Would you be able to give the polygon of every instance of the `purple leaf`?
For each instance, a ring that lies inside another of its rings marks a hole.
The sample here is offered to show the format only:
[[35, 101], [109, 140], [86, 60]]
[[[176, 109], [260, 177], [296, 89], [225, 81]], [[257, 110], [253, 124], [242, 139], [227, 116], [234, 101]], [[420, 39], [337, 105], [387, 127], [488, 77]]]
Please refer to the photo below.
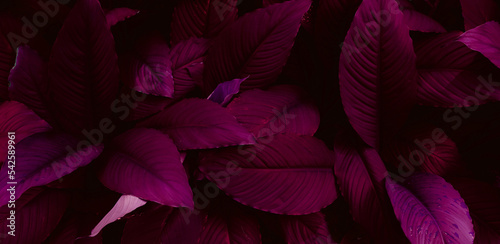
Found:
[[145, 38], [139, 42], [135, 55], [126, 61], [126, 63], [122, 69], [123, 71], [122, 75], [126, 83], [132, 88], [145, 94], [173, 98], [174, 92], [174, 81], [172, 73], [172, 65], [170, 61], [169, 54], [170, 50], [166, 42], [163, 41], [161, 36], [157, 35], [153, 35]]
[[340, 134], [336, 140], [334, 149], [335, 153], [335, 160], [334, 171], [340, 191], [342, 195], [349, 205], [350, 212], [354, 220], [362, 226], [368, 233], [373, 238], [378, 240], [382, 243], [389, 243], [389, 241], [396, 243], [407, 243], [394, 215], [384, 186], [384, 181], [387, 171], [383, 163], [375, 149], [369, 148], [363, 144], [359, 145], [350, 142], [352, 136], [348, 136]]
[[200, 38], [192, 38], [180, 42], [173, 47], [170, 53], [170, 59], [172, 63], [172, 68], [174, 80], [175, 98], [182, 98], [195, 89], [201, 82], [197, 77], [203, 72], [205, 55], [209, 47], [209, 43], [208, 40]]
[[403, 187], [390, 178], [387, 178], [386, 187], [397, 217], [401, 223], [402, 228], [411, 243], [418, 244], [434, 243], [438, 244], [459, 243], [468, 243], [472, 244], [474, 239], [474, 233], [472, 221], [467, 206], [457, 191], [448, 183], [438, 176], [426, 173], [416, 173], [410, 177]]
[[163, 230], [161, 239], [163, 243], [177, 243], [194, 244], [198, 243], [199, 237], [201, 235], [202, 227], [202, 217], [197, 210], [181, 209], [174, 209], [167, 219]]
[[285, 236], [286, 243], [333, 243], [325, 220], [325, 216], [320, 212], [307, 215], [295, 216], [280, 216], [280, 220]]
[[110, 189], [125, 194], [133, 195], [151, 201], [170, 206], [187, 207], [193, 208], [192, 193], [188, 183], [186, 174], [180, 160], [180, 155], [172, 141], [169, 137], [158, 131], [152, 129], [138, 128], [127, 131], [113, 140], [113, 149], [109, 154], [106, 165], [100, 173], [99, 178], [104, 185]]
[[15, 101], [7, 101], [0, 104], [0, 121], [0, 165], [7, 157], [8, 150], [9, 132], [15, 132], [15, 136], [14, 141], [16, 144], [25, 138], [33, 134], [50, 130], [51, 126], [23, 104]]
[[54, 115], [64, 130], [77, 135], [81, 134], [82, 129], [97, 128], [101, 118], [108, 117], [111, 113], [110, 106], [118, 92], [119, 80], [119, 74], [113, 36], [106, 22], [106, 18], [97, 0], [78, 0], [65, 21], [63, 26], [59, 32], [53, 47], [49, 61], [50, 92], [54, 103]]
[[140, 11], [123, 7], [121, 8], [116, 8], [106, 12], [106, 23], [107, 21], [109, 27], [111, 27], [122, 21], [123, 21], [139, 13], [139, 12]]
[[16, 206], [15, 211], [15, 236], [6, 235], [11, 229], [6, 226], [10, 224], [8, 219], [10, 215], [4, 214], [9, 212], [9, 210], [6, 206], [2, 207], [0, 224], [1, 223], [0, 231], [6, 236], [2, 238], [2, 243], [42, 243], [56, 227], [58, 223], [61, 219], [68, 206], [70, 198], [67, 193], [59, 190], [47, 189], [32, 199], [25, 206]]
[[139, 127], [143, 127], [156, 128], [169, 135], [177, 146], [179, 150], [200, 149], [205, 149], [222, 147], [240, 145], [252, 144], [254, 140], [252, 135], [236, 121], [236, 119], [223, 108], [211, 101], [194, 98], [189, 99], [185, 99], [164, 110], [158, 114], [138, 124]]
[[465, 30], [472, 29], [489, 21], [495, 20], [498, 21], [500, 20], [500, 9], [498, 3], [493, 0], [460, 0], [461, 5], [462, 9], [462, 13], [464, 20]]
[[[16, 145], [16, 150], [15, 157], [16, 161], [15, 170], [15, 180], [10, 179], [8, 172], [10, 170], [7, 163], [3, 164], [0, 173], [0, 184], [2, 184], [1, 190], [4, 192], [9, 188], [8, 182], [17, 182], [16, 187], [17, 198], [25, 191], [30, 188], [36, 186], [42, 186], [60, 178], [72, 172], [78, 168], [87, 165], [101, 153], [103, 146], [93, 146], [87, 141], [79, 141], [73, 137], [66, 134], [55, 133], [51, 132], [44, 132], [29, 136]], [[8, 194], [4, 194], [0, 196], [0, 206], [6, 204], [9, 198]]]
[[273, 83], [277, 78], [286, 62], [300, 26], [300, 21], [305, 12], [309, 9], [311, 2], [307, 0], [296, 0], [283, 3], [274, 4], [266, 8], [256, 10], [241, 17], [233, 24], [227, 28], [216, 38], [208, 53], [204, 75], [203, 89], [206, 95], [210, 94], [219, 83], [237, 78], [250, 77], [241, 84], [241, 90], [264, 87]]
[[18, 46], [16, 65], [10, 72], [9, 81], [11, 82], [11, 86], [9, 89], [9, 95], [11, 99], [22, 103], [26, 105], [41, 117], [46, 119], [50, 119], [49, 110], [47, 106], [48, 96], [47, 98], [48, 88], [48, 83], [47, 62], [41, 58], [37, 52], [26, 45]]
[[122, 195], [113, 207], [104, 217], [94, 228], [91, 233], [90, 237], [94, 237], [107, 225], [119, 219], [129, 213], [142, 206], [146, 204], [146, 202], [134, 196], [130, 195]]
[[175, 45], [181, 41], [186, 40], [192, 37], [199, 37], [212, 38], [216, 36], [227, 26], [233, 23], [238, 16], [238, 10], [236, 6], [238, 0], [181, 0], [175, 8], [173, 15], [171, 37], [171, 44]]
[[419, 75], [418, 103], [423, 105], [444, 107], [465, 106], [471, 106], [475, 103], [481, 104], [500, 99], [500, 91], [495, 87], [496, 83], [492, 82], [493, 78], [498, 79], [499, 73], [493, 65], [489, 64], [489, 61], [476, 52], [472, 51], [463, 44], [456, 41], [462, 32], [451, 32], [442, 34], [419, 43], [415, 45], [415, 51], [417, 54], [417, 63]]
[[319, 111], [309, 97], [300, 88], [290, 85], [281, 85], [272, 87], [266, 91], [256, 89], [243, 92], [230, 103], [227, 108], [231, 114], [235, 116], [239, 123], [249, 130], [255, 137], [263, 137], [275, 134], [287, 133], [299, 135], [308, 135], [312, 136], [317, 131], [320, 122]]
[[476, 27], [467, 31], [460, 36], [458, 40], [466, 45], [471, 49], [479, 52], [482, 54], [498, 67], [500, 67], [500, 44], [497, 42], [500, 38], [500, 24], [494, 21], [490, 21]]
[[[408, 28], [404, 22], [404, 17], [394, 0], [365, 0], [360, 6], [356, 14], [343, 44], [340, 59], [340, 93], [345, 111], [352, 126], [366, 143], [372, 147], [378, 149], [385, 138], [393, 135], [402, 125], [405, 121], [408, 113], [414, 103], [417, 87], [416, 79], [415, 56]], [[373, 12], [386, 14], [387, 20], [378, 19]]]
[[415, 31], [426, 32], [443, 33], [447, 32], [445, 28], [441, 26], [441, 24], [430, 17], [419, 12], [414, 10], [408, 9], [406, 9], [402, 11], [404, 15], [404, 21], [408, 26], [410, 30]]
[[307, 136], [285, 135], [280, 134], [260, 139], [258, 145], [235, 148], [226, 148], [207, 152], [200, 163], [200, 169], [208, 179], [217, 184], [219, 188], [239, 202], [257, 209], [278, 214], [299, 215], [316, 212], [330, 204], [336, 199], [337, 193], [334, 184], [335, 180], [331, 168], [333, 164], [333, 152], [329, 150], [323, 142], [313, 137]]
[[225, 107], [231, 100], [233, 96], [239, 93], [240, 86], [242, 82], [246, 80], [249, 77], [246, 77], [242, 79], [236, 79], [219, 84], [213, 92], [209, 95], [207, 99], [220, 104]]

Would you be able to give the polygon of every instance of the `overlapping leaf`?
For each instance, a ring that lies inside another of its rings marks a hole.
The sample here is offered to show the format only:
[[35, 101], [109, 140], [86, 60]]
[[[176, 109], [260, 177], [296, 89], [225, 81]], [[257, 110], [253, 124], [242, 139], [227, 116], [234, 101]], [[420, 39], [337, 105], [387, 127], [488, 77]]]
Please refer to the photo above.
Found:
[[383, 243], [390, 240], [399, 243], [406, 243], [403, 234], [392, 211], [389, 199], [384, 188], [384, 184], [387, 171], [383, 163], [375, 149], [371, 148], [351, 142], [347, 134], [341, 134], [337, 139], [334, 150], [335, 152], [335, 159], [334, 172], [342, 195], [348, 203], [351, 214], [354, 220], [362, 226], [369, 234], [373, 238]]
[[319, 114], [318, 110], [311, 100], [299, 87], [288, 85], [275, 86], [265, 91], [256, 89], [243, 92], [230, 103], [227, 108], [229, 112], [235, 116], [239, 123], [249, 130], [254, 136], [259, 137], [268, 136], [274, 134], [286, 133], [300, 135], [314, 135], [319, 126]]
[[169, 54], [170, 50], [166, 42], [162, 40], [161, 36], [154, 35], [146, 38], [139, 43], [135, 55], [128, 60], [124, 66], [122, 74], [126, 83], [132, 88], [142, 93], [147, 94], [172, 98], [174, 94], [174, 82], [172, 72], [172, 65], [170, 61]]
[[311, 214], [299, 216], [280, 216], [280, 222], [285, 235], [285, 239], [287, 243], [331, 243], [333, 242], [329, 233], [325, 217], [321, 212]]
[[175, 98], [182, 98], [197, 87], [201, 85], [200, 75], [203, 73], [205, 56], [209, 46], [208, 40], [201, 38], [192, 38], [180, 42], [172, 47], [170, 54], [170, 60], [172, 63], [172, 69], [174, 81]]
[[8, 101], [0, 104], [0, 112], [2, 115], [0, 118], [0, 144], [2, 147], [0, 150], [0, 162], [2, 162], [6, 159], [8, 150], [9, 132], [15, 133], [14, 139], [14, 143], [18, 143], [25, 138], [33, 134], [50, 130], [51, 126], [23, 104], [15, 101]]
[[[45, 185], [59, 178], [72, 172], [79, 167], [87, 165], [99, 155], [103, 149], [102, 145], [96, 146], [92, 145], [87, 141], [80, 141], [70, 135], [51, 132], [44, 132], [32, 135], [26, 138], [16, 145], [15, 154], [15, 172], [14, 179], [10, 178], [8, 172], [10, 170], [7, 163], [3, 164], [0, 173], [1, 191], [6, 192], [10, 185], [8, 182], [16, 182], [16, 198], [18, 198], [23, 192], [32, 187]], [[9, 197], [7, 194], [2, 194], [0, 197], [0, 206], [7, 204]]]
[[177, 5], [173, 14], [171, 38], [171, 44], [174, 45], [183, 40], [186, 40], [192, 37], [199, 37], [212, 38], [216, 36], [227, 26], [231, 24], [236, 20], [238, 11], [236, 6], [237, 0], [181, 0]]
[[238, 145], [244, 145], [253, 143], [253, 137], [245, 128], [238, 124], [235, 118], [224, 109], [214, 102], [200, 99], [193, 98], [191, 99], [186, 99], [164, 110], [160, 113], [138, 124], [139, 127], [143, 127], [156, 128], [169, 135], [177, 146], [179, 150], [215, 148]]
[[[500, 24], [494, 21], [490, 21], [483, 24], [467, 31], [460, 36], [458, 40], [466, 45], [471, 49], [479, 52], [489, 59], [490, 61], [498, 67], [500, 67], [500, 45], [497, 40], [500, 38]], [[500, 9], [499, 12], [500, 15]]]
[[9, 88], [9, 97], [13, 100], [23, 103], [40, 116], [46, 119], [50, 118], [49, 111], [47, 94], [48, 92], [48, 84], [47, 62], [41, 58], [39, 54], [28, 46], [24, 45], [18, 48], [17, 55], [16, 65], [10, 73], [9, 80], [11, 84]]
[[300, 20], [311, 4], [308, 0], [295, 0], [282, 3], [274, 4], [266, 8], [260, 9], [241, 17], [233, 24], [225, 29], [215, 40], [208, 54], [205, 65], [203, 90], [206, 95], [211, 93], [219, 83], [237, 78], [242, 78], [251, 75], [241, 86], [242, 90], [267, 86], [274, 82], [277, 78], [285, 64], [294, 43], [294, 39], [300, 26]]
[[465, 30], [469, 30], [485, 23], [485, 22], [494, 20], [499, 21], [500, 19], [500, 7], [496, 1], [492, 0], [459, 0], [462, 8], [462, 13], [464, 20]]
[[[415, 57], [408, 28], [404, 22], [403, 14], [397, 7], [397, 3], [393, 0], [369, 0], [363, 2], [358, 9], [343, 44], [340, 60], [340, 92], [344, 109], [353, 127], [367, 144], [377, 149], [379, 148], [384, 137], [390, 136], [396, 132], [404, 122], [411, 107], [414, 103], [417, 88], [416, 79]], [[385, 15], [385, 18], [375, 17]]]
[[308, 136], [302, 136], [278, 134], [273, 136], [262, 138], [259, 143], [253, 146], [247, 146], [236, 148], [226, 148], [207, 152], [200, 164], [200, 169], [206, 177], [217, 184], [219, 188], [239, 202], [258, 209], [274, 213], [294, 215], [308, 214], [317, 211], [331, 203], [336, 199], [337, 195], [334, 183], [334, 176], [331, 168], [333, 164], [333, 153], [318, 139]]
[[418, 103], [424, 105], [445, 107], [464, 106], [472, 106], [500, 99], [500, 93], [495, 82], [500, 75], [490, 63], [479, 54], [471, 50], [461, 43], [455, 40], [461, 35], [461, 32], [448, 32], [421, 42], [415, 45], [415, 51], [417, 54], [417, 63], [419, 75]]
[[110, 153], [105, 166], [99, 175], [100, 181], [108, 188], [123, 194], [127, 194], [165, 205], [177, 207], [193, 207], [192, 192], [188, 183], [186, 174], [182, 165], [180, 155], [172, 141], [167, 135], [153, 129], [137, 128], [128, 131], [113, 140], [113, 149]]
[[403, 187], [390, 178], [387, 178], [386, 187], [397, 217], [401, 223], [401, 227], [410, 241], [415, 244], [434, 243], [440, 243], [444, 244], [453, 243], [468, 243], [472, 244], [474, 239], [474, 231], [472, 221], [466, 204], [457, 191], [448, 183], [438, 176], [426, 173], [416, 173], [410, 177]]
[[[67, 193], [59, 190], [47, 189], [36, 196], [23, 206], [16, 207], [14, 218], [15, 225], [13, 234], [16, 236], [7, 235], [8, 232], [13, 230], [8, 227], [10, 214], [2, 214], [0, 231], [6, 235], [2, 239], [2, 243], [42, 243], [50, 234], [54, 230], [61, 219], [69, 203], [70, 198]], [[4, 213], [11, 211], [4, 206], [1, 212]]]
[[98, 128], [98, 123], [101, 118], [109, 116], [111, 112], [110, 107], [118, 92], [119, 80], [118, 68], [113, 36], [106, 22], [106, 18], [97, 0], [78, 0], [58, 34], [49, 61], [49, 68], [50, 90], [54, 105], [55, 117], [64, 129], [76, 135], [81, 135], [81, 130], [87, 128]]

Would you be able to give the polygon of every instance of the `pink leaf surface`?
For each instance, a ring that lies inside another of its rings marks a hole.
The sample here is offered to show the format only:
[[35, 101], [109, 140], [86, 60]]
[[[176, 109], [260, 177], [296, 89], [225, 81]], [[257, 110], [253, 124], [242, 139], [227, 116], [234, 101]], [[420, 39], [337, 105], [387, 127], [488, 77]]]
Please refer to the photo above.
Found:
[[95, 227], [92, 231], [90, 236], [93, 237], [97, 235], [105, 226], [119, 219], [129, 213], [142, 206], [146, 204], [146, 202], [134, 196], [130, 195], [122, 195], [113, 207]]

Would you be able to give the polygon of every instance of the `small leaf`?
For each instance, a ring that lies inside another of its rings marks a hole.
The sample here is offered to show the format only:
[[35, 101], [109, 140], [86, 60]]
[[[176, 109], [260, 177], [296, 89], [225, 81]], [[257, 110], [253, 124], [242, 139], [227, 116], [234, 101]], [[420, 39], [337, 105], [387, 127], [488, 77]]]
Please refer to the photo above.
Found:
[[122, 195], [113, 207], [104, 217], [94, 228], [91, 233], [90, 237], [94, 237], [107, 225], [119, 219], [129, 213], [142, 206], [146, 204], [146, 202], [134, 196], [130, 195]]

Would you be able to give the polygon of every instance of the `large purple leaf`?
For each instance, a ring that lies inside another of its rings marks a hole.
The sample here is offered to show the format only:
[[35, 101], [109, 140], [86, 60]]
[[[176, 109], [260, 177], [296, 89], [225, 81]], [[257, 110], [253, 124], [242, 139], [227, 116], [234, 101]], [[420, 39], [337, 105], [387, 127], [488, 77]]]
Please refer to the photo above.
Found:
[[51, 53], [49, 61], [50, 94], [54, 103], [54, 114], [62, 128], [74, 134], [80, 135], [83, 129], [98, 128], [99, 120], [111, 114], [110, 105], [118, 93], [119, 77], [117, 58], [114, 46], [114, 40], [98, 0], [78, 0], [65, 21], [63, 26], [59, 32]]
[[331, 168], [333, 164], [333, 154], [322, 141], [313, 137], [280, 134], [260, 139], [260, 143], [253, 146], [247, 146], [236, 148], [227, 148], [211, 151], [206, 153], [200, 163], [200, 169], [208, 179], [214, 182], [226, 193], [239, 202], [254, 208], [274, 213], [294, 215], [306, 214], [316, 212], [336, 200], [337, 194], [334, 183], [335, 179]]
[[7, 101], [0, 104], [0, 121], [0, 165], [7, 157], [8, 150], [9, 132], [15, 132], [15, 136], [14, 141], [16, 144], [25, 138], [33, 134], [50, 130], [51, 126], [23, 104], [15, 101]]
[[201, 81], [199, 78], [203, 72], [205, 55], [209, 47], [209, 43], [208, 40], [201, 38], [190, 38], [190, 39], [180, 42], [173, 47], [170, 53], [170, 59], [172, 63], [172, 68], [174, 80], [175, 98], [181, 98], [183, 97], [200, 85]]
[[15, 236], [7, 235], [7, 233], [12, 230], [8, 227], [10, 214], [5, 214], [12, 210], [6, 206], [2, 207], [0, 211], [2, 213], [0, 222], [1, 224], [0, 230], [4, 237], [2, 237], [2, 243], [42, 243], [50, 234], [54, 230], [61, 219], [68, 206], [70, 198], [67, 193], [59, 190], [50, 189], [46, 189], [23, 206], [16, 206], [15, 211]]
[[100, 173], [99, 178], [104, 185], [110, 189], [125, 194], [133, 195], [138, 197], [165, 205], [179, 207], [193, 207], [192, 193], [188, 183], [186, 174], [182, 165], [180, 155], [175, 146], [170, 138], [159, 131], [151, 129], [139, 128], [127, 131], [113, 140], [112, 150], [107, 159], [106, 165]]
[[401, 227], [410, 241], [415, 244], [421, 244], [434, 243], [438, 244], [461, 243], [467, 243], [472, 244], [474, 239], [474, 233], [472, 221], [466, 204], [457, 191], [448, 183], [440, 177], [432, 174], [424, 173], [416, 173], [405, 182], [404, 186], [400, 185], [390, 178], [387, 178], [386, 187], [397, 217], [401, 223]]
[[132, 88], [142, 93], [152, 95], [173, 98], [174, 92], [174, 82], [172, 72], [172, 65], [170, 61], [169, 54], [170, 50], [166, 42], [158, 35], [152, 35], [154, 36], [149, 36], [140, 41], [137, 45], [138, 46], [134, 56], [129, 58], [123, 66], [122, 69], [122, 76], [127, 84]]
[[[378, 149], [385, 137], [390, 136], [396, 132], [405, 121], [408, 113], [414, 102], [417, 88], [416, 79], [415, 57], [408, 28], [404, 22], [403, 14], [397, 7], [397, 3], [393, 0], [365, 0], [360, 6], [356, 14], [343, 44], [340, 60], [340, 92], [345, 111], [353, 127], [367, 144]], [[382, 17], [377, 17], [373, 12], [382, 13], [387, 16], [385, 21]]]
[[358, 145], [349, 142], [350, 138], [341, 134], [337, 139], [334, 150], [335, 152], [335, 160], [334, 171], [340, 191], [342, 195], [349, 205], [350, 212], [354, 220], [362, 226], [368, 233], [373, 238], [378, 240], [382, 243], [389, 243], [390, 240], [395, 243], [407, 243], [394, 215], [386, 192], [384, 188], [384, 181], [387, 171], [383, 163], [375, 149], [366, 147], [364, 144]]
[[198, 243], [199, 238], [201, 234], [202, 228], [202, 217], [197, 210], [178, 209], [174, 209], [167, 219], [161, 237], [162, 243], [179, 243], [194, 244]]
[[419, 76], [418, 103], [424, 105], [445, 107], [464, 106], [470, 106], [477, 102], [479, 104], [500, 99], [500, 92], [491, 81], [497, 80], [500, 74], [492, 64], [478, 53], [473, 51], [463, 44], [455, 40], [460, 36], [461, 32], [452, 32], [443, 34], [415, 44], [415, 51], [417, 55], [417, 64], [419, 71]]
[[297, 216], [280, 216], [280, 220], [281, 226], [284, 232], [286, 243], [303, 243], [307, 244], [320, 243], [333, 243], [326, 223], [324, 214], [319, 212], [313, 214]]
[[500, 24], [494, 21], [490, 21], [476, 27], [467, 31], [460, 36], [458, 40], [466, 45], [471, 49], [479, 52], [489, 59], [490, 61], [498, 67], [500, 67], [500, 44], [497, 42], [500, 38]]
[[500, 19], [500, 8], [497, 1], [496, 3], [494, 0], [460, 0], [461, 5], [462, 9], [462, 13], [464, 20], [465, 30], [469, 30], [478, 26], [485, 23], [485, 22], [494, 20], [499, 21]]
[[252, 144], [254, 140], [252, 135], [242, 126], [238, 123], [234, 117], [226, 111], [226, 109], [211, 101], [195, 98], [183, 100], [164, 110], [160, 113], [138, 124], [139, 127], [143, 127], [156, 128], [169, 135], [177, 146], [179, 150], [216, 148], [221, 147], [239, 145]]
[[242, 90], [267, 86], [276, 80], [286, 62], [294, 43], [294, 39], [300, 26], [300, 20], [311, 4], [309, 0], [294, 0], [283, 3], [274, 4], [266, 8], [256, 10], [241, 17], [233, 24], [227, 28], [214, 40], [214, 44], [209, 51], [206, 61], [203, 89], [206, 95], [211, 93], [219, 83], [237, 78], [242, 78], [251, 75], [241, 86]]
[[242, 82], [246, 80], [248, 77], [241, 79], [236, 79], [219, 84], [215, 90], [207, 97], [207, 99], [220, 104], [225, 107], [231, 100], [233, 96], [239, 93], [240, 86]]
[[[87, 165], [101, 153], [103, 146], [93, 146], [87, 141], [80, 141], [70, 135], [51, 132], [45, 132], [32, 135], [26, 138], [16, 145], [15, 162], [15, 178], [11, 179], [8, 173], [9, 169], [7, 163], [3, 164], [0, 173], [0, 184], [2, 184], [0, 189], [4, 192], [12, 185], [7, 182], [16, 182], [16, 199], [25, 191], [31, 187], [45, 185], [66, 175], [83, 166]], [[0, 197], [0, 206], [7, 204], [9, 197], [7, 194], [2, 194]]]
[[146, 202], [134, 196], [130, 195], [122, 195], [113, 207], [104, 217], [94, 228], [91, 233], [90, 237], [93, 237], [99, 234], [100, 231], [107, 225], [121, 218], [127, 214], [142, 206], [146, 204]]
[[228, 111], [235, 116], [239, 123], [249, 130], [254, 136], [259, 137], [268, 136], [274, 134], [286, 133], [300, 135], [314, 135], [319, 126], [320, 119], [318, 110], [310, 98], [299, 87], [288, 85], [281, 85], [270, 88], [266, 91], [257, 89], [246, 91], [237, 96], [227, 107]]
[[227, 26], [233, 23], [238, 16], [238, 10], [236, 6], [238, 0], [181, 0], [176, 7], [173, 14], [171, 37], [171, 44], [174, 45], [184, 40], [194, 37], [199, 37], [212, 38], [216, 36]]
[[44, 119], [50, 118], [49, 114], [49, 110], [47, 102], [48, 84], [47, 62], [41, 58], [39, 54], [28, 46], [24, 45], [18, 47], [16, 65], [10, 73], [9, 80], [11, 85], [9, 88], [9, 97], [13, 100], [23, 103]]

